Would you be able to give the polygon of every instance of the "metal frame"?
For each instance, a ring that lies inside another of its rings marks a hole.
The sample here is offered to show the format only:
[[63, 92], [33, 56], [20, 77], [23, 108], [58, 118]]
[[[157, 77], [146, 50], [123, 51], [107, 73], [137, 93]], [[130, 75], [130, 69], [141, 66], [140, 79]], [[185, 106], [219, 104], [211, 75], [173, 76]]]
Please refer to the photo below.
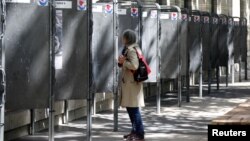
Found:
[[[159, 71], [156, 77], [157, 81], [156, 83], [157, 85], [157, 93], [156, 98], [157, 106], [156, 104], [157, 108], [156, 113], [159, 114], [161, 113], [161, 89], [162, 91], [161, 86], [161, 82], [160, 73], [161, 67], [161, 63], [160, 58], [161, 60], [161, 55], [159, 46], [159, 42], [160, 36], [158, 31], [159, 31], [160, 24], [159, 11], [161, 9], [160, 5], [156, 3], [155, 5], [144, 5], [140, 8], [151, 8], [151, 10], [157, 10], [158, 14], [157, 12], [157, 40], [156, 44], [157, 48], [157, 54], [159, 61]], [[140, 14], [142, 18], [142, 11], [141, 9], [141, 13]], [[140, 24], [142, 24], [141, 22]]]
[[[187, 62], [186, 75], [186, 79], [185, 77], [186, 81], [186, 102], [188, 102], [189, 104], [190, 100], [190, 73], [189, 69], [190, 65], [190, 56], [188, 46], [187, 47], [187, 52], [186, 50], [187, 54]], [[182, 14], [185, 13], [187, 14], [187, 22], [189, 22], [190, 13], [188, 9], [186, 8], [185, 8], [181, 10]]]
[[[209, 60], [208, 65], [208, 94], [212, 93], [211, 92], [211, 80], [212, 82], [211, 77], [211, 68], [212, 70], [211, 61], [211, 29], [212, 17], [210, 13], [208, 12], [202, 12], [201, 15], [201, 17], [205, 17], [205, 16], [209, 17], [209, 33], [208, 33], [210, 38], [209, 41], [209, 46], [208, 44], [209, 48], [209, 57], [208, 62]], [[203, 19], [201, 20], [202, 24], [202, 29], [204, 25], [205, 24], [203, 20], [205, 19]], [[203, 36], [201, 36], [202, 39], [201, 40], [203, 41]], [[204, 32], [201, 32], [202, 35]], [[202, 51], [202, 55], [203, 57], [203, 53]], [[202, 61], [204, 61], [203, 59]]]
[[[203, 32], [201, 31], [202, 29], [201, 27], [200, 29], [200, 33], [199, 31], [200, 36], [199, 34], [200, 46], [201, 58], [200, 63], [199, 78], [199, 97], [202, 98], [203, 96], [203, 75], [202, 77], [203, 73], [203, 66], [202, 68], [203, 64], [203, 49], [201, 39], [202, 41], [201, 33]], [[201, 19], [202, 15], [200, 11], [196, 10], [192, 10], [192, 12], [191, 16], [196, 15], [200, 16]], [[200, 20], [200, 26], [202, 27], [202, 23]]]
[[[219, 66], [220, 65], [216, 64], [216, 77], [217, 83], [216, 81], [217, 86], [217, 90], [219, 90], [220, 85], [219, 72]], [[212, 14], [211, 16], [212, 20], [213, 18], [217, 18], [218, 20], [218, 25], [217, 23], [219, 29], [220, 24], [219, 23], [220, 18], [219, 17], [217, 14]], [[218, 37], [220, 36], [217, 36], [217, 44], [216, 42], [217, 46], [218, 48]], [[208, 93], [210, 94], [211, 92], [211, 91]], [[211, 87], [211, 83], [210, 86], [208, 87]], [[208, 89], [212, 90], [211, 89], [211, 88]], [[212, 34], [212, 31], [211, 32]]]
[[[180, 34], [180, 27], [179, 29], [180, 24], [181, 10], [178, 6], [160, 6], [160, 5], [156, 3], [156, 5], [158, 12], [157, 18], [158, 22], [157, 26], [159, 27], [157, 28], [159, 31], [160, 25], [160, 16], [161, 10], [176, 10], [177, 14], [178, 12], [177, 27], [177, 31], [178, 35]], [[181, 62], [180, 49], [179, 36], [178, 37], [177, 35], [177, 39], [178, 57], [178, 74], [177, 78], [178, 84], [178, 106], [181, 107], [181, 102], [182, 98], [181, 91], [182, 84], [181, 77]], [[160, 114], [161, 112], [161, 77], [160, 73], [159, 74], [158, 72], [157, 85], [157, 114]], [[160, 72], [161, 68], [161, 54], [159, 44], [160, 35], [158, 34], [157, 33], [158, 38], [157, 36], [158, 56], [160, 61], [159, 62], [159, 72]]]
[[0, 70], [3, 76], [2, 84], [0, 84], [1, 85], [3, 85], [4, 91], [1, 98], [2, 98], [0, 102], [0, 141], [4, 141], [4, 129], [5, 121], [4, 123], [5, 119], [5, 101], [6, 93], [5, 89], [6, 91], [6, 87], [5, 70], [5, 49], [4, 40], [5, 26], [6, 22], [5, 24], [6, 10], [6, 5], [5, 0], [1, 0], [2, 15], [1, 16], [2, 20], [0, 22], [2, 22], [2, 32], [0, 36], [1, 40], [2, 48], [2, 53], [1, 51], [2, 55], [1, 70]]
[[[227, 24], [228, 27], [228, 16], [226, 15], [221, 14], [220, 16], [219, 14], [219, 24], [221, 27], [222, 23], [221, 19], [223, 18], [226, 18], [227, 22], [226, 20]], [[229, 71], [229, 67], [230, 66], [226, 65], [226, 87], [228, 87], [228, 81]], [[221, 31], [220, 29], [219, 34]], [[229, 61], [229, 58], [228, 59]], [[220, 65], [219, 64], [219, 66], [220, 66]], [[219, 77], [220, 77], [220, 76], [219, 75]]]
[[[114, 13], [113, 16], [114, 26], [113, 24], [114, 45], [114, 49], [115, 53], [114, 57], [114, 62], [116, 62], [115, 60], [118, 60], [118, 50], [119, 46], [118, 44], [120, 35], [119, 34], [117, 31], [119, 24], [119, 19], [118, 21], [119, 16], [118, 14], [119, 4], [125, 3], [129, 2], [128, 3], [130, 6], [135, 5], [137, 5], [139, 12], [139, 16], [140, 16], [141, 16], [140, 11], [141, 13], [141, 2], [138, 0], [136, 0], [124, 2], [121, 1], [121, 2], [117, 0], [113, 0]], [[119, 71], [117, 70], [119, 69], [117, 65], [115, 65], [114, 73], [116, 77], [115, 76], [114, 85], [116, 85], [112, 88], [114, 88], [113, 92], [114, 96], [113, 101], [114, 99], [113, 110], [114, 108], [113, 117], [113, 131], [116, 132], [118, 131], [118, 121], [119, 103], [119, 96], [118, 91], [119, 87], [116, 88], [116, 86], [118, 86]], [[141, 41], [142, 27], [143, 26], [139, 25], [139, 43], [141, 47]], [[139, 24], [141, 19], [140, 17], [139, 17]]]

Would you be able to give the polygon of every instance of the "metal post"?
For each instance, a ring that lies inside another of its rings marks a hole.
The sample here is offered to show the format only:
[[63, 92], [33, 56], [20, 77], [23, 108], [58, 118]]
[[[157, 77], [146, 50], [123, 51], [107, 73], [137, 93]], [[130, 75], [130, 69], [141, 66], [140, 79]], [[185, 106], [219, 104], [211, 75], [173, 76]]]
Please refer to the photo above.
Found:
[[140, 0], [137, 0], [138, 9], [139, 15], [138, 19], [139, 17], [138, 23], [139, 21], [139, 44], [142, 49], [142, 37], [143, 31], [142, 16], [142, 8], [143, 6]]
[[211, 75], [211, 65], [209, 64], [208, 77], [208, 94], [212, 93], [211, 92], [211, 78], [212, 80]]
[[88, 30], [87, 32], [88, 34], [87, 39], [88, 53], [88, 57], [89, 61], [88, 66], [89, 71], [88, 72], [88, 88], [87, 105], [87, 132], [86, 137], [87, 135], [87, 141], [92, 141], [92, 107], [93, 105], [92, 100], [92, 96], [94, 92], [93, 89], [93, 82], [92, 65], [92, 41], [93, 23], [92, 5], [92, 0], [88, 0], [87, 3], [87, 26]]
[[55, 1], [53, 0], [51, 0], [49, 4], [50, 10], [50, 43], [50, 90], [49, 107], [49, 141], [54, 141], [54, 120], [55, 116], [54, 105], [54, 97], [55, 99], [54, 93], [55, 75], [55, 68], [54, 64], [55, 60], [54, 55], [55, 50], [54, 49], [54, 19], [55, 11], [54, 7]]
[[[245, 80], [248, 80], [248, 63], [246, 58], [246, 61], [245, 61]], [[247, 58], [247, 57], [246, 57]]]
[[202, 32], [200, 28], [200, 38], [199, 36], [200, 42], [200, 47], [201, 57], [200, 64], [199, 79], [199, 95], [201, 99], [203, 96], [203, 92], [202, 94], [203, 90], [203, 81], [202, 83], [203, 79], [202, 77], [203, 73], [203, 46], [201, 40], [202, 42], [201, 32]]
[[36, 110], [32, 109], [30, 111], [31, 118], [30, 131], [30, 135], [34, 135], [35, 133], [35, 111]]
[[[186, 85], [187, 89], [187, 91], [186, 94], [187, 92], [186, 97], [186, 102], [190, 102], [190, 74], [189, 70], [190, 64], [190, 57], [189, 53], [187, 53], [188, 55], [187, 54], [188, 58], [188, 62], [186, 76], [186, 83], [187, 87]], [[189, 52], [189, 48], [188, 51], [186, 52]]]
[[118, 98], [118, 92], [115, 92], [114, 95], [114, 130], [113, 128], [114, 132], [117, 132], [118, 130], [118, 109], [119, 105]]
[[1, 3], [2, 14], [1, 16], [2, 20], [0, 22], [2, 22], [2, 32], [0, 36], [1, 40], [2, 47], [1, 50], [2, 57], [1, 62], [1, 69], [2, 77], [3, 77], [1, 81], [2, 81], [3, 90], [4, 90], [0, 97], [0, 141], [4, 141], [4, 132], [5, 116], [5, 107], [6, 87], [5, 69], [5, 46], [4, 41], [5, 25], [6, 9], [6, 5], [5, 0], [2, 0]]
[[[211, 71], [212, 69], [211, 58], [210, 58], [212, 51], [211, 52], [212, 45], [211, 41], [213, 40], [210, 38], [209, 38], [209, 48], [210, 46], [209, 51], [209, 58], [208, 62], [209, 60], [208, 66], [209, 64], [208, 69], [208, 94], [212, 93], [211, 92], [211, 87], [212, 79], [211, 76], [212, 78]], [[209, 32], [210, 37], [212, 37], [212, 16], [210, 16], [209, 29], [210, 29]]]
[[231, 66], [232, 80], [232, 84], [236, 83], [235, 82], [235, 69], [234, 58], [233, 56], [233, 61]]
[[220, 85], [220, 77], [219, 72], [220, 70], [218, 65], [216, 68], [216, 72], [217, 86], [217, 90], [221, 89], [218, 87], [220, 87], [219, 83]]
[[[92, 96], [93, 104], [92, 109], [93, 107], [92, 112], [94, 113], [92, 113], [94, 117], [96, 114], [96, 95], [97, 94], [93, 93], [93, 98]], [[106, 94], [104, 93], [103, 93], [104, 95]]]
[[161, 36], [160, 35], [161, 31], [160, 33], [161, 26], [160, 19], [160, 12], [161, 8], [160, 8], [159, 4], [156, 4], [157, 8], [158, 8], [157, 19], [157, 44], [158, 52], [157, 50], [159, 61], [159, 71], [157, 77], [157, 95], [156, 99], [157, 103], [157, 114], [160, 114], [161, 112], [161, 78], [160, 74], [161, 70], [161, 48], [159, 46], [159, 41]]
[[181, 50], [179, 41], [180, 41], [179, 37], [180, 31], [180, 25], [181, 12], [180, 7], [179, 9], [176, 5], [176, 9], [178, 10], [178, 15], [180, 18], [178, 18], [177, 23], [177, 40], [178, 56], [178, 106], [181, 107], [182, 101], [182, 87], [181, 83], [182, 85], [181, 70]]
[[195, 74], [196, 73], [192, 72], [192, 77], [191, 75], [192, 79], [191, 77], [192, 83], [193, 87], [194, 86], [196, 82], [195, 79]]
[[160, 114], [161, 112], [161, 82], [158, 82], [162, 80], [158, 80], [157, 85], [157, 114]]
[[242, 82], [241, 76], [242, 68], [242, 64], [241, 57], [240, 55], [239, 66], [239, 82]]
[[190, 78], [189, 80], [190, 76], [189, 73], [186, 78], [186, 86], [187, 84], [186, 88], [187, 86], [186, 98], [186, 102], [190, 102]]
[[228, 87], [228, 82], [229, 72], [229, 68], [227, 64], [226, 69], [226, 87]]
[[64, 103], [64, 124], [68, 124], [69, 120], [69, 113], [68, 106], [69, 108], [68, 100], [65, 100]]
[[[119, 105], [118, 90], [119, 86], [118, 88], [118, 83], [119, 71], [117, 65], [114, 72], [116, 77], [114, 87], [113, 94], [114, 92], [114, 102], [113, 106], [114, 112], [113, 119], [114, 117], [114, 125], [113, 129], [115, 133], [116, 132], [118, 131], [118, 111]], [[118, 5], [118, 1], [116, 0], [114, 0], [113, 6], [114, 8], [114, 12], [115, 10], [113, 17], [114, 24], [113, 27], [114, 27], [113, 32], [115, 33], [113, 33], [115, 37], [114, 47], [115, 53], [114, 59], [115, 61], [118, 60], [118, 52], [119, 44], [118, 46], [119, 38], [119, 34], [118, 30], [119, 24]]]
[[[202, 76], [203, 72], [202, 67], [202, 60], [201, 63], [199, 75], [199, 95], [201, 99], [203, 97], [203, 93], [201, 92], [203, 92], [202, 87], [203, 84], [202, 79], [203, 81]], [[202, 50], [202, 49], [201, 48], [201, 50]]]
[[117, 132], [118, 130], [118, 112], [119, 104], [118, 97], [118, 93], [117, 90], [114, 94], [114, 130], [113, 128], [114, 132]]

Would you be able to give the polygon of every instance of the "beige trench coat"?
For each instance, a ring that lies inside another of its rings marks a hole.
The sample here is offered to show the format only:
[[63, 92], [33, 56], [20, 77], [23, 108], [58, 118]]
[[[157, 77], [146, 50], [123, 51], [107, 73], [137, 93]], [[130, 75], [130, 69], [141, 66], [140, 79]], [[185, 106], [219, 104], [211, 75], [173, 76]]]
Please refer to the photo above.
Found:
[[131, 71], [132, 70], [137, 70], [137, 69], [139, 65], [139, 61], [137, 56], [136, 51], [134, 48], [135, 47], [140, 54], [142, 52], [137, 44], [133, 44], [129, 46], [125, 54], [127, 54], [127, 58], [122, 67], [121, 94], [121, 106], [124, 107], [144, 107], [145, 105], [144, 100], [143, 87], [143, 83], [136, 82], [134, 79], [133, 74]]

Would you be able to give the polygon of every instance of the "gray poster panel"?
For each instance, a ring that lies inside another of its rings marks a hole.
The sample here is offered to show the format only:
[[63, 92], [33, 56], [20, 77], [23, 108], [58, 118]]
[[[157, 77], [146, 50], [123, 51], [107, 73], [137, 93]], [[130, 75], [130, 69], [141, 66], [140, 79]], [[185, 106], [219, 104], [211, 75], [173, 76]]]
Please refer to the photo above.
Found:
[[190, 72], [194, 72], [193, 73], [197, 72], [200, 67], [201, 57], [202, 57], [201, 46], [201, 37], [200, 33], [201, 29], [201, 25], [200, 20], [201, 22], [201, 17], [198, 15], [192, 15], [190, 19], [189, 30], [189, 44], [190, 62]]
[[[0, 27], [1, 25], [0, 30], [1, 35], [3, 32], [2, 25], [3, 21], [2, 23], [3, 19], [3, 17], [1, 15], [0, 20], [1, 20], [0, 25]], [[0, 6], [0, 15], [4, 14], [2, 12], [2, 9], [3, 11], [2, 6]]]
[[176, 12], [161, 12], [161, 14], [164, 14], [169, 15], [165, 17], [167, 18], [161, 18], [160, 21], [160, 35], [159, 44], [161, 55], [161, 71], [160, 69], [161, 74], [161, 78], [166, 79], [173, 79], [177, 78], [179, 72], [178, 71], [178, 43], [177, 45], [178, 37], [177, 25], [178, 21], [178, 13]]
[[92, 52], [93, 58], [93, 78], [95, 86], [95, 92], [99, 93], [104, 92], [113, 92], [114, 88], [115, 76], [115, 70], [117, 63], [115, 63], [115, 56], [114, 35], [114, 24], [113, 20], [114, 16], [113, 4], [111, 3], [101, 3], [93, 5], [98, 9], [102, 9], [102, 11], [93, 11], [93, 18], [94, 22], [93, 29], [94, 29], [93, 34], [92, 46], [93, 48]]
[[[137, 36], [138, 39], [139, 35], [139, 10], [138, 8], [133, 6], [133, 7], [126, 5], [124, 5], [118, 4], [118, 10], [117, 25], [117, 29], [116, 33], [118, 36], [118, 55], [121, 55], [124, 48], [124, 45], [122, 43], [122, 36], [123, 32], [127, 29], [130, 29], [136, 32]], [[119, 84], [121, 81], [121, 69], [119, 69]]]
[[234, 21], [234, 34], [233, 36], [234, 40], [233, 38], [234, 42], [234, 61], [235, 63], [239, 63], [241, 59], [241, 32], [240, 21]]
[[228, 38], [229, 32], [227, 17], [220, 17], [220, 22], [219, 37], [218, 36], [219, 44], [219, 66], [225, 66], [225, 68], [228, 64], [229, 51], [228, 48]]
[[50, 50], [49, 45], [49, 41], [50, 37], [49, 32], [49, 6], [39, 6], [37, 1], [25, 4], [15, 3], [7, 3], [7, 18], [5, 42], [6, 48], [6, 71], [7, 83], [6, 92], [7, 98], [6, 109], [11, 110], [19, 109], [42, 108], [48, 107], [50, 77], [49, 73], [50, 63], [49, 55]]
[[147, 81], [148, 82], [157, 82], [157, 77], [159, 66], [158, 48], [157, 45], [157, 33], [158, 35], [157, 28], [158, 28], [157, 23], [158, 25], [157, 18], [157, 14], [158, 14], [157, 10], [147, 8], [142, 10], [142, 23], [143, 27], [142, 40], [142, 49], [144, 56], [149, 64], [150, 67], [152, 72], [150, 73], [149, 78]]
[[219, 18], [216, 16], [214, 16], [213, 18], [212, 16], [211, 32], [211, 51], [212, 49], [211, 56], [211, 66], [212, 68], [216, 68], [219, 63], [218, 61], [219, 55], [218, 41], [219, 29]]
[[56, 9], [55, 22], [55, 59], [56, 77], [55, 92], [56, 96], [56, 100], [75, 99], [82, 99], [86, 98], [88, 91], [88, 61], [87, 38], [87, 20], [86, 11], [83, 6], [79, 7], [80, 6], [76, 1], [72, 1], [72, 7], [65, 9], [65, 7], [61, 7]]
[[240, 38], [241, 42], [241, 47], [242, 61], [245, 62], [246, 62], [247, 58], [247, 41], [248, 31], [247, 20], [243, 18], [242, 18], [240, 22], [241, 22], [241, 40]]
[[137, 34], [137, 39], [139, 35], [139, 9], [137, 7], [133, 7], [124, 5], [118, 5], [119, 12], [118, 13], [118, 35], [120, 35], [118, 41], [119, 53], [121, 54], [123, 48], [122, 41], [122, 35], [125, 30], [128, 29], [134, 30]]
[[202, 24], [203, 22], [202, 27], [201, 33], [202, 39], [202, 43], [203, 59], [203, 67], [202, 65], [203, 70], [207, 70], [209, 69], [210, 61], [210, 57], [211, 51], [210, 53], [211, 45], [211, 34], [210, 17], [208, 16], [202, 16]]
[[[2, 38], [0, 38], [0, 62], [3, 62], [2, 61]], [[2, 35], [3, 34], [2, 23], [3, 22], [0, 22], [0, 34]], [[2, 14], [2, 6], [0, 6], [0, 15], [3, 15]], [[2, 16], [0, 16], [0, 21], [4, 20], [2, 18]], [[1, 100], [1, 95], [0, 98]], [[0, 64], [1, 66], [1, 63]]]
[[182, 19], [180, 29], [180, 43], [181, 53], [180, 51], [181, 55], [181, 75], [187, 75], [188, 65], [189, 67], [188, 63], [188, 59], [189, 61], [188, 56], [188, 26], [189, 22], [188, 21], [189, 17], [188, 13], [183, 11], [182, 14]]

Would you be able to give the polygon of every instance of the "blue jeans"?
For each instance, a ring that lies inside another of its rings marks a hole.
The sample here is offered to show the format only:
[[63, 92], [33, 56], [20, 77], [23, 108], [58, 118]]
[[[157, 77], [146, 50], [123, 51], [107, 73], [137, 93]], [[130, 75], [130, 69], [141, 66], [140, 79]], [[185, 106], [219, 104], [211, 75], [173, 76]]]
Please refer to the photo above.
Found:
[[141, 116], [140, 109], [137, 107], [128, 107], [126, 108], [130, 118], [132, 126], [132, 133], [134, 133], [138, 135], [139, 136], [144, 138], [144, 128]]

